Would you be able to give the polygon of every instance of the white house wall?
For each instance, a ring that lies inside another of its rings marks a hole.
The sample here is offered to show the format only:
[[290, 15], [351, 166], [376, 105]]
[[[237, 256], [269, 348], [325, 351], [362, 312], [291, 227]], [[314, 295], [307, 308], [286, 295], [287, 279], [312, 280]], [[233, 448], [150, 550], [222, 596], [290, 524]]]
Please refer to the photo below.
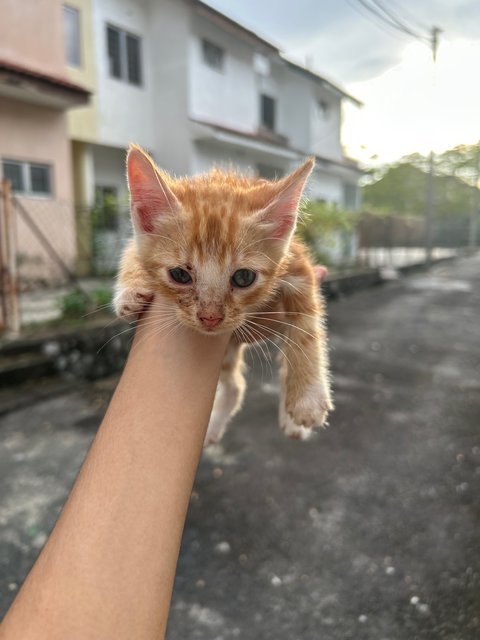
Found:
[[197, 174], [209, 171], [212, 167], [216, 166], [227, 169], [234, 169], [247, 174], [255, 174], [256, 170], [256, 161], [251, 155], [244, 151], [232, 149], [206, 143], [195, 144], [193, 149], [192, 168], [192, 173]]
[[278, 127], [280, 133], [288, 138], [289, 145], [293, 148], [306, 154], [311, 153], [310, 146], [310, 126], [309, 109], [311, 101], [311, 83], [307, 82], [302, 76], [284, 67], [280, 76], [280, 83], [281, 88], [279, 98], [278, 114], [279, 118]]
[[[245, 43], [234, 38], [201, 16], [193, 15], [192, 32], [189, 47], [189, 111], [192, 118], [213, 122], [239, 130], [250, 132], [257, 130], [259, 119], [259, 106], [253, 66], [253, 49]], [[203, 37], [225, 50], [224, 67], [222, 71], [211, 68], [203, 62], [202, 43]]]
[[[315, 155], [336, 160], [341, 160], [343, 156], [340, 139], [341, 121], [341, 103], [340, 98], [325, 90], [317, 89], [313, 87], [313, 95], [310, 101], [311, 143], [311, 150]], [[328, 105], [328, 111], [326, 115], [322, 115], [316, 104], [321, 101]]]
[[342, 207], [343, 204], [343, 185], [341, 177], [330, 175], [320, 171], [314, 171], [310, 180], [307, 194], [310, 199], [315, 200], [322, 200], [335, 203]]
[[151, 150], [158, 164], [168, 170], [178, 174], [188, 173], [191, 169], [191, 142], [188, 119], [188, 110], [189, 44], [191, 25], [191, 16], [189, 3], [178, 0], [151, 0], [150, 31], [153, 53], [150, 61], [154, 84], [153, 121], [148, 132], [149, 143], [145, 146]]
[[[94, 0], [94, 32], [97, 63], [98, 143], [124, 148], [131, 140], [147, 148], [151, 146], [154, 123], [154, 86], [156, 81], [152, 72], [152, 63], [155, 53], [149, 33], [150, 4], [148, 0]], [[123, 29], [141, 38], [142, 84], [138, 87], [127, 82], [111, 77], [109, 73], [106, 26], [108, 24]]]

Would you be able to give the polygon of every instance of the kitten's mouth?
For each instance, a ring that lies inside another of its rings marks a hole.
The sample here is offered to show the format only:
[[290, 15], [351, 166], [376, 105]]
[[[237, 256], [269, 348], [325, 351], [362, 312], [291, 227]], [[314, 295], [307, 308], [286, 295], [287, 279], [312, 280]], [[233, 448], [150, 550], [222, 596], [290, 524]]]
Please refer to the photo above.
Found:
[[222, 324], [224, 320], [224, 316], [209, 314], [211, 315], [197, 316], [200, 322], [203, 330], [209, 333], [214, 331]]

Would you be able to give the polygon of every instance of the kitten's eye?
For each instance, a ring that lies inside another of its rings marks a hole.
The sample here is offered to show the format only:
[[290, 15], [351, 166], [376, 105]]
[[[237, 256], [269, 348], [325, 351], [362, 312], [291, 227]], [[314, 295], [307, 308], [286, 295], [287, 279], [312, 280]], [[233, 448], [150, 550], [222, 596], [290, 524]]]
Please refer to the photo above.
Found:
[[231, 283], [235, 286], [240, 288], [244, 288], [248, 287], [253, 284], [256, 278], [256, 273], [249, 269], [240, 269], [235, 272], [231, 278]]
[[187, 271], [179, 267], [168, 270], [170, 275], [174, 281], [180, 284], [188, 284], [192, 282], [192, 278]]

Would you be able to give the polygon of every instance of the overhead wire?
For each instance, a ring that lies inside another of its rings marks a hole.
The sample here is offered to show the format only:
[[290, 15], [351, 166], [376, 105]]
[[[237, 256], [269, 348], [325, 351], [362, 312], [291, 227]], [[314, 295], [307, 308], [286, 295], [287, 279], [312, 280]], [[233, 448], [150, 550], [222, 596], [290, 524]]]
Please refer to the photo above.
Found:
[[406, 22], [404, 18], [399, 17], [398, 11], [396, 12], [390, 8], [387, 8], [384, 3], [380, 0], [372, 0], [373, 3], [387, 16], [396, 24], [398, 25], [398, 28], [404, 31], [408, 34], [416, 38], [423, 38], [424, 36], [417, 32]]
[[367, 14], [361, 7], [352, 0], [346, 0], [347, 3], [351, 8], [380, 29], [385, 33], [400, 40], [402, 39], [402, 35], [405, 36], [408, 34], [402, 34], [395, 28], [391, 27], [391, 26], [387, 28], [384, 21], [378, 21], [372, 18], [371, 14]]
[[[371, 14], [369, 16], [374, 16], [384, 25], [386, 25], [398, 33], [402, 33], [425, 43], [430, 43], [430, 39], [427, 35], [421, 34], [411, 28], [404, 21], [400, 20], [388, 9], [378, 0], [372, 0], [376, 6], [372, 5], [366, 0], [356, 0], [358, 4]], [[375, 21], [376, 26], [380, 26], [379, 22]], [[353, 6], [349, 0], [346, 1], [352, 6]]]

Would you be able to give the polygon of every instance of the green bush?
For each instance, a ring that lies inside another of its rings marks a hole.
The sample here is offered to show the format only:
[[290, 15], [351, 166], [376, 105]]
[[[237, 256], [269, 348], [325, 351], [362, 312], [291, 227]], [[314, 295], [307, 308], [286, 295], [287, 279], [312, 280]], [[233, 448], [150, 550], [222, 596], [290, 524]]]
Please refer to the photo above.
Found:
[[310, 201], [303, 210], [297, 229], [297, 235], [308, 245], [315, 260], [320, 263], [328, 265], [330, 261], [328, 249], [330, 244], [336, 241], [335, 238], [349, 234], [353, 231], [358, 218], [353, 212], [343, 209], [332, 203]]
[[80, 289], [76, 289], [66, 294], [61, 298], [60, 303], [63, 318], [68, 319], [78, 319], [97, 310], [108, 312], [112, 299], [112, 290], [106, 287], [100, 287], [95, 289], [89, 294]]
[[107, 287], [98, 287], [92, 291], [90, 295], [94, 308], [105, 308], [112, 303], [112, 290]]
[[66, 294], [61, 298], [60, 303], [63, 318], [78, 318], [86, 314], [89, 310], [90, 302], [90, 298], [84, 291], [77, 289]]

